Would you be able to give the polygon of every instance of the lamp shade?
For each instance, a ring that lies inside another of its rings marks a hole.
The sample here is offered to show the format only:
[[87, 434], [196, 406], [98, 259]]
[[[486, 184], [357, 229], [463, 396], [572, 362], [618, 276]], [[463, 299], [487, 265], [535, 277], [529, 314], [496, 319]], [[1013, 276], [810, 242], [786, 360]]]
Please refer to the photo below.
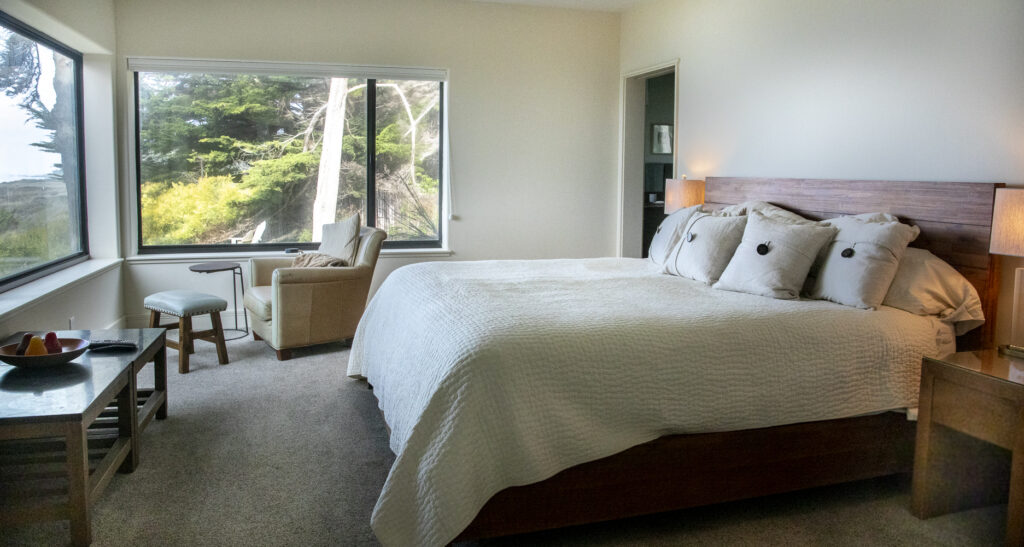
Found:
[[995, 196], [990, 247], [990, 252], [994, 254], [1017, 256], [1024, 256], [1024, 189], [996, 188]]
[[670, 214], [680, 209], [704, 203], [705, 180], [689, 180], [685, 178], [679, 179], [667, 179], [665, 187], [665, 213]]

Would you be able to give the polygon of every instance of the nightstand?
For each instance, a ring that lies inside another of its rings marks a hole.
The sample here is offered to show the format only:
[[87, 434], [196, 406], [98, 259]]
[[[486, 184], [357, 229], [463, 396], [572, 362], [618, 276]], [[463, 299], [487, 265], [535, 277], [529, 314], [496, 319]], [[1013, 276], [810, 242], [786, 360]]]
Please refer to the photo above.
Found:
[[1006, 545], [1024, 545], [1024, 359], [1007, 357], [994, 350], [959, 352], [940, 359], [924, 358], [922, 365], [921, 385], [913, 480], [912, 512], [921, 519], [966, 509], [1009, 501]]

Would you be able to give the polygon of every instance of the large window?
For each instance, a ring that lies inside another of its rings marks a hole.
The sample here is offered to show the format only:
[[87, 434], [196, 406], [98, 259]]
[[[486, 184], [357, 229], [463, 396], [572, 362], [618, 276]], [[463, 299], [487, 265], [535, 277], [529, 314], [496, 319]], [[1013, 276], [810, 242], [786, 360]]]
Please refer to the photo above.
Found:
[[388, 247], [440, 247], [441, 225], [443, 82], [439, 79], [351, 77], [337, 69], [315, 65], [304, 75], [305, 65], [207, 64], [185, 61], [170, 67], [149, 67], [144, 60], [133, 60], [131, 66], [135, 75], [140, 252], [261, 249], [315, 246], [320, 240], [321, 226], [359, 213], [364, 224], [386, 230]]
[[81, 55], [0, 12], [0, 290], [5, 290], [87, 257], [84, 198], [84, 170], [81, 130]]

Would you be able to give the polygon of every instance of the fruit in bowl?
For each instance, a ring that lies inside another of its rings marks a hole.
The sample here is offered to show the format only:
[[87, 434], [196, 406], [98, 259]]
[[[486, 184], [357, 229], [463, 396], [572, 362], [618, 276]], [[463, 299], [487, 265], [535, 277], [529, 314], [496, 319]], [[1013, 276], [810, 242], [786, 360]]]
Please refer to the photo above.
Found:
[[41, 338], [30, 333], [24, 334], [15, 351], [17, 355], [38, 356], [36, 355], [58, 354], [63, 352], [63, 347], [55, 332], [51, 331], [46, 333], [45, 337]]
[[42, 339], [37, 336], [33, 336], [30, 341], [26, 349], [24, 355], [29, 356], [34, 356], [45, 355], [48, 353]]
[[43, 338], [29, 333], [24, 335], [19, 343], [7, 345], [0, 347], [0, 361], [19, 367], [43, 367], [67, 363], [83, 354], [89, 347], [89, 341], [76, 338], [59, 338], [55, 332], [49, 332]]
[[43, 344], [48, 354], [62, 353], [63, 348], [55, 332], [51, 331], [44, 336]]

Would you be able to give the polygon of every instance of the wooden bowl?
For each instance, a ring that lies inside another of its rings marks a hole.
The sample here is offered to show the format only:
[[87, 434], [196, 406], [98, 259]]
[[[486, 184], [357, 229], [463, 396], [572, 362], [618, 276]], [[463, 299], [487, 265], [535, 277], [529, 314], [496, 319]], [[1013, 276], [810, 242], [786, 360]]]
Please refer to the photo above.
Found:
[[18, 343], [10, 344], [0, 347], [0, 360], [13, 366], [30, 368], [37, 367], [46, 367], [65, 364], [82, 355], [89, 348], [89, 340], [74, 338], [58, 338], [63, 349], [62, 353], [30, 356], [16, 354]]

